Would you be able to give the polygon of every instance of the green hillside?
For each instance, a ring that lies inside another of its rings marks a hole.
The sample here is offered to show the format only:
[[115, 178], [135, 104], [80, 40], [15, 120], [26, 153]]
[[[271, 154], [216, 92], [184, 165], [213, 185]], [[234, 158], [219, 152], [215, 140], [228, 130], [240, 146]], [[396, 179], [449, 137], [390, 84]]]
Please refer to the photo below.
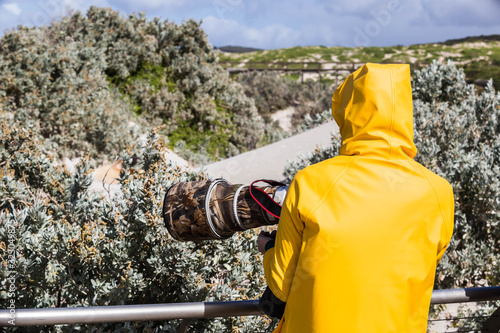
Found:
[[321, 46], [299, 47], [251, 52], [247, 53], [230, 53], [222, 52], [218, 53], [220, 63], [229, 62], [245, 62], [247, 67], [251, 62], [267, 62], [271, 63], [284, 62], [311, 62], [342, 63], [363, 63], [367, 62], [386, 63], [408, 63], [421, 67], [430, 63], [434, 60], [442, 61], [451, 60], [459, 67], [464, 69], [469, 82], [474, 82], [484, 85], [484, 80], [493, 79], [496, 89], [500, 89], [500, 35], [471, 37], [458, 40], [452, 40], [441, 43], [412, 45], [408, 46], [370, 47], [327, 47]]

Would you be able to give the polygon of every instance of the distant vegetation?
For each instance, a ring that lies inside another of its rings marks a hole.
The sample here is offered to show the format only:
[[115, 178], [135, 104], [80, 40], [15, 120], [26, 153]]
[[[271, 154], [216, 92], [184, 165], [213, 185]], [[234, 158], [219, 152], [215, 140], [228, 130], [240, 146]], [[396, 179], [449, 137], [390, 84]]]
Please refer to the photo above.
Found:
[[465, 43], [485, 42], [492, 41], [500, 41], [500, 35], [482, 35], [480, 36], [474, 36], [456, 39], [451, 39], [441, 43], [442, 44], [447, 45], [451, 45]]
[[234, 53], [245, 53], [250, 52], [261, 51], [262, 49], [246, 47], [236, 46], [224, 46], [220, 47], [217, 47], [215, 48], [223, 52]]
[[281, 49], [256, 51], [249, 53], [218, 53], [219, 62], [235, 61], [240, 62], [305, 62], [360, 63], [372, 62], [381, 63], [409, 63], [414, 68], [430, 64], [433, 60], [444, 61], [451, 60], [459, 67], [464, 69], [468, 83], [475, 83], [484, 86], [491, 77], [496, 89], [500, 89], [500, 35], [470, 37], [438, 43], [406, 46], [372, 47], [358, 47], [354, 48], [344, 47], [326, 47], [322, 46], [296, 47]]
[[314, 116], [330, 108], [333, 91], [331, 86], [327, 84], [323, 84], [310, 80], [302, 84], [286, 76], [280, 76], [272, 72], [250, 72], [237, 75], [234, 79], [241, 84], [246, 95], [253, 99], [260, 114], [266, 122], [272, 123], [272, 115], [281, 110], [291, 107], [294, 109], [291, 121], [292, 128], [295, 129], [303, 123], [306, 115]]

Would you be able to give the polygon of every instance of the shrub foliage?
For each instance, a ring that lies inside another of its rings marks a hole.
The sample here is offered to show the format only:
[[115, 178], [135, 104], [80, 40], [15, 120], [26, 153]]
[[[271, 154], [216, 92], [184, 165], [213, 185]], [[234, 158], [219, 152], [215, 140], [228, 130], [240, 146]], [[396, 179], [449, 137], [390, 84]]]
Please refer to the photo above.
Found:
[[[165, 160], [166, 136], [172, 145], [185, 147], [186, 151], [205, 152], [215, 159], [254, 148], [261, 139], [264, 125], [252, 101], [216, 62], [213, 51], [198, 23], [191, 20], [178, 25], [157, 19], [148, 21], [143, 15], [124, 17], [111, 10], [92, 7], [85, 17], [79, 13], [43, 28], [21, 28], [7, 33], [0, 41], [0, 260], [0, 302], [3, 309], [13, 299], [9, 289], [14, 284], [16, 308], [136, 304], [246, 299], [258, 297], [265, 285], [253, 231], [236, 235], [224, 242], [183, 243], [173, 240], [168, 234], [162, 221], [161, 206], [166, 189], [174, 182], [201, 179], [204, 175], [186, 172]], [[95, 161], [123, 158], [125, 168], [120, 179], [120, 190], [113, 196], [104, 196], [90, 189]], [[146, 331], [174, 331], [180, 324], [176, 321], [73, 326], [27, 328], [22, 331]], [[250, 331], [256, 326], [265, 330], [271, 321], [264, 317], [191, 321], [190, 329], [197, 332]], [[60, 162], [61, 157], [81, 157], [76, 170], [70, 173]], [[149, 132], [144, 148], [136, 144], [137, 138]], [[8, 247], [14, 234], [15, 254], [11, 257]], [[140, 165], [131, 168], [136, 153], [140, 156]], [[157, 129], [148, 131], [153, 124]]]
[[[233, 300], [258, 298], [265, 284], [261, 264], [261, 258], [256, 248], [256, 233], [252, 231], [236, 235], [229, 240], [198, 243], [176, 241], [170, 237], [163, 222], [161, 208], [166, 189], [175, 182], [202, 179], [203, 175], [187, 173], [164, 160], [165, 143], [154, 130], [149, 134], [147, 145], [141, 150], [142, 164], [136, 168], [129, 167], [133, 156], [125, 152], [122, 156], [125, 167], [120, 179], [121, 189], [111, 199], [88, 189], [92, 182], [91, 167], [88, 158], [81, 159], [74, 173], [68, 172], [64, 166], [55, 166], [52, 160], [41, 151], [30, 130], [21, 129], [2, 122], [0, 126], [0, 221], [0, 255], [3, 267], [0, 271], [0, 300], [4, 309], [12, 297], [9, 290], [15, 271], [15, 300], [17, 308], [85, 306]], [[266, 328], [271, 321], [264, 317], [249, 318], [230, 318], [218, 320], [194, 321], [189, 325], [196, 332], [216, 332], [240, 329], [248, 331], [256, 327]], [[178, 325], [177, 321], [166, 322], [126, 323], [96, 325], [102, 331], [174, 331]], [[16, 258], [10, 261], [7, 250], [9, 225], [15, 226]], [[79, 327], [58, 327], [59, 331], [71, 331]], [[49, 328], [31, 328], [24, 331], [41, 331]]]
[[[77, 156], [88, 149], [94, 158], [102, 153], [115, 155], [130, 144], [137, 135], [137, 126], [129, 126], [132, 120], [139, 125], [164, 125], [162, 132], [170, 137], [172, 146], [182, 140], [190, 150], [205, 150], [215, 159], [256, 147], [263, 133], [263, 122], [250, 98], [246, 97], [238, 83], [233, 81], [217, 63], [212, 47], [197, 22], [190, 20], [179, 25], [158, 19], [150, 20], [143, 15], [131, 15], [126, 18], [111, 10], [91, 7], [86, 16], [78, 13], [43, 28], [20, 28], [5, 34], [0, 43], [0, 117], [9, 121], [33, 125], [34, 132], [50, 149], [66, 156]], [[139, 132], [145, 133], [144, 126], [139, 126]]]

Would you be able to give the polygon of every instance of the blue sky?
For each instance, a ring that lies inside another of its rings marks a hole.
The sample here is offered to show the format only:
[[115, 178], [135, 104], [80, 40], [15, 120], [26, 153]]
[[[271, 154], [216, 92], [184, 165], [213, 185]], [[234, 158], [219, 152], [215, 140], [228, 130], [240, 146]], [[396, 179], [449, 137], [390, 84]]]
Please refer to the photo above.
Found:
[[46, 25], [66, 14], [69, 9], [85, 12], [91, 6], [110, 7], [125, 15], [132, 13], [145, 12], [149, 18], [157, 17], [178, 23], [191, 18], [202, 22], [203, 29], [207, 32], [210, 41], [214, 46], [237, 45], [268, 49], [298, 46], [318, 45], [333, 46], [385, 46], [435, 42], [468, 36], [500, 34], [500, 0], [312, 0], [308, 1], [296, 0], [204, 0], [105, 0], [101, 1], [91, 0], [0, 0], [0, 36], [7, 29], [11, 29], [19, 25], [33, 26]]

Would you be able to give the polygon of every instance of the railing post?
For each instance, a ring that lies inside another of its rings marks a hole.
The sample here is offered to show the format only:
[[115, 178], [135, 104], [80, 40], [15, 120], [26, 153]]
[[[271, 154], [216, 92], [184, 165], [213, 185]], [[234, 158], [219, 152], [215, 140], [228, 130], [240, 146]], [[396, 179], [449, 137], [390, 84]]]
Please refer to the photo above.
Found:
[[335, 77], [335, 87], [338, 87], [338, 67], [335, 63], [334, 67], [335, 65], [334, 69]]

